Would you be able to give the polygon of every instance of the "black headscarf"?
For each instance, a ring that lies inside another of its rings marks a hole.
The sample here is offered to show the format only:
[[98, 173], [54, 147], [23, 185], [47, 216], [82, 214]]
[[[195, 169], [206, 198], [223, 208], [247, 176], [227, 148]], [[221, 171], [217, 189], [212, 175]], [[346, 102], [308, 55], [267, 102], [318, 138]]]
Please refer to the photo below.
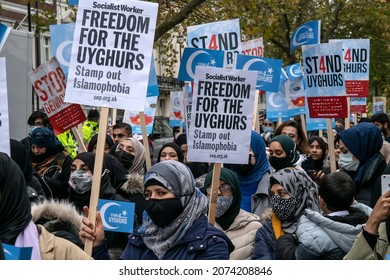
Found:
[[184, 159], [184, 156], [182, 151], [181, 150], [180, 146], [173, 142], [169, 143], [167, 143], [162, 146], [160, 150], [158, 155], [157, 162], [160, 162], [161, 153], [165, 147], [169, 147], [173, 148], [176, 152], [178, 157], [178, 161], [182, 163], [183, 163]]
[[[98, 134], [95, 134], [90, 140], [88, 144], [88, 152], [93, 152], [93, 149], [96, 144], [97, 144]], [[110, 135], [106, 134], [106, 140], [105, 140], [108, 145], [109, 145], [110, 149], [113, 147], [114, 143]]]
[[27, 226], [31, 220], [31, 207], [26, 188], [25, 180], [22, 172], [18, 165], [7, 155], [3, 153], [0, 153], [0, 239], [2, 243], [14, 245], [17, 237]]
[[[101, 179], [101, 184], [100, 189], [99, 198], [103, 199], [114, 200], [118, 200], [123, 201], [124, 199], [120, 196], [116, 194], [116, 190], [111, 184], [109, 176], [106, 172]], [[75, 192], [73, 188], [70, 188], [70, 201], [73, 202], [76, 207], [79, 211], [82, 211], [83, 206], [88, 206], [90, 201], [91, 190], [86, 192], [82, 194]], [[95, 160], [95, 154], [88, 152], [84, 152], [78, 154], [73, 160], [79, 159], [85, 163], [91, 171], [93, 175]], [[102, 171], [104, 172], [105, 168], [104, 163]]]
[[[223, 230], [228, 230], [231, 225], [236, 217], [239, 213], [242, 198], [239, 181], [237, 176], [232, 170], [225, 168], [221, 168], [220, 180], [222, 180], [229, 184], [232, 188], [233, 192], [233, 200], [231, 205], [227, 211], [221, 216], [216, 218], [217, 223], [220, 225]], [[207, 175], [204, 184], [204, 189], [211, 185], [212, 181], [213, 171], [211, 170]]]
[[24, 177], [27, 183], [31, 178], [32, 176], [32, 169], [30, 156], [29, 152], [25, 148], [22, 143], [14, 139], [10, 139], [10, 145], [11, 157], [18, 165], [21, 169], [23, 173]]

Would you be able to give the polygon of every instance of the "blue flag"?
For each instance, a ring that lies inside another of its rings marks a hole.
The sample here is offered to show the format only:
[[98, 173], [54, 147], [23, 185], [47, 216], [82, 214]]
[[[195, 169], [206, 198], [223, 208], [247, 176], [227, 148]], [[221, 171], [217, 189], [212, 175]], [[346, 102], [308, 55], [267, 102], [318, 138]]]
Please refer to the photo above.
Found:
[[5, 258], [7, 260], [29, 260], [31, 259], [32, 251], [32, 247], [18, 247], [6, 244], [2, 244], [3, 249]]
[[68, 5], [71, 6], [77, 6], [79, 1], [80, 0], [68, 0]]
[[130, 202], [126, 202], [113, 200], [107, 200], [99, 199], [98, 206], [104, 227], [105, 230], [108, 231], [123, 232], [130, 233], [133, 231], [134, 221], [135, 204]]
[[294, 53], [293, 52], [298, 46], [305, 45], [319, 44], [320, 43], [320, 39], [321, 21], [319, 20], [314, 20], [309, 22], [305, 23], [296, 29], [293, 33], [290, 39], [290, 53]]
[[284, 70], [281, 69], [280, 74], [279, 84], [278, 91], [274, 92], [271, 92], [267, 91], [266, 94], [266, 114], [268, 119], [288, 118], [288, 109], [286, 100], [285, 83], [287, 80], [287, 75]]
[[179, 70], [178, 76], [178, 80], [185, 81], [193, 81], [195, 77], [195, 70], [196, 66], [206, 66], [217, 67], [222, 68], [224, 60], [224, 52], [217, 50], [202, 49], [196, 48], [185, 48], [182, 57]]
[[66, 24], [50, 25], [51, 44], [51, 48], [52, 56], [56, 57], [66, 77], [68, 76], [68, 71], [70, 63], [73, 40], [74, 31], [75, 27], [75, 23], [70, 23]]
[[279, 88], [279, 83], [281, 75], [282, 60], [269, 58], [252, 56], [244, 55], [238, 55], [236, 69], [258, 71], [258, 76], [256, 89], [259, 90], [274, 92], [278, 92]]
[[0, 53], [2, 49], [12, 28], [5, 25], [1, 23], [0, 24]]

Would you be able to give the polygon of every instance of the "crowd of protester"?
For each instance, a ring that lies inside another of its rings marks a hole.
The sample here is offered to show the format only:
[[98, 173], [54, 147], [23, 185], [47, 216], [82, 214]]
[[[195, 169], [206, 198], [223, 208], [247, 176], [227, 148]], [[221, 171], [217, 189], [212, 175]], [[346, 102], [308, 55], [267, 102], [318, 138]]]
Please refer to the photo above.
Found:
[[[99, 111], [91, 110], [81, 129], [87, 152], [79, 152], [71, 131], [55, 136], [46, 113], [36, 111], [26, 121], [30, 127], [29, 134], [20, 141], [11, 138], [11, 156], [0, 152], [0, 243], [21, 247], [32, 247], [32, 259], [40, 260], [67, 259], [123, 259], [140, 260], [153, 259], [176, 260], [210, 259], [227, 260], [268, 260], [385, 259], [389, 252], [390, 218], [390, 191], [381, 193], [381, 175], [390, 173], [390, 118], [384, 113], [375, 114], [346, 129], [342, 120], [337, 120], [332, 139], [335, 149], [330, 151], [327, 138], [317, 131], [306, 133], [299, 120], [291, 120], [277, 124], [266, 119], [260, 124], [259, 132], [251, 130], [247, 164], [227, 164], [221, 168], [217, 185], [215, 219], [211, 224], [208, 217], [214, 171], [212, 162], [190, 162], [187, 158], [188, 149], [186, 132], [182, 130], [174, 136], [173, 141], [162, 145], [149, 170], [146, 165], [146, 151], [142, 142], [133, 136], [131, 126], [125, 123], [117, 123], [105, 138], [103, 161], [99, 198], [111, 200], [131, 202], [135, 204], [133, 232], [129, 234], [106, 231], [99, 211], [94, 222], [88, 218], [98, 135]], [[93, 242], [92, 257], [83, 251], [86, 240]]]

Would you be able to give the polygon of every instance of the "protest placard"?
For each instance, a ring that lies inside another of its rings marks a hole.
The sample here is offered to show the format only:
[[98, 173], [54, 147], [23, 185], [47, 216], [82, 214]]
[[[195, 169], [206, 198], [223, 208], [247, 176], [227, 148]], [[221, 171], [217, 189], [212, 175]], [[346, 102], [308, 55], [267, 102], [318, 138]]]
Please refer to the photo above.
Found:
[[73, 104], [65, 103], [64, 99], [66, 87], [66, 80], [65, 75], [56, 58], [57, 57], [52, 57], [50, 60], [29, 72], [29, 76], [36, 92], [48, 116], [55, 135], [59, 134], [76, 126], [86, 120], [86, 117], [84, 112], [79, 104]]
[[188, 135], [188, 160], [195, 162], [205, 162], [245, 164], [248, 160], [248, 156], [252, 123], [252, 113], [257, 73], [253, 71], [226, 69], [198, 66], [195, 73], [196, 77], [194, 84], [194, 88], [190, 129]]
[[233, 67], [235, 62], [235, 56], [241, 52], [241, 39], [240, 30], [239, 19], [233, 19], [224, 21], [208, 23], [194, 26], [187, 27], [187, 38], [188, 46], [192, 48], [200, 48], [214, 50], [220, 50], [225, 51], [224, 62], [224, 67]]
[[65, 101], [68, 102], [100, 107], [106, 107], [136, 111], [143, 111], [147, 90], [157, 14], [158, 4], [140, 1], [122, 1], [107, 0], [91, 1], [81, 0], [79, 3], [71, 56]]
[[170, 103], [171, 101], [169, 120], [169, 125], [172, 127], [177, 126], [182, 127], [184, 124], [184, 96], [183, 91], [171, 91], [170, 94]]
[[241, 54], [246, 55], [261, 57], [263, 57], [264, 53], [264, 50], [263, 37], [251, 40], [241, 42]]
[[367, 98], [363, 97], [351, 97], [350, 100], [350, 113], [353, 114], [360, 114], [368, 112], [367, 111]]
[[8, 102], [7, 84], [6, 69], [6, 59], [1, 57], [0, 60], [0, 98], [2, 101], [0, 105], [0, 133], [2, 136], [0, 139], [0, 151], [9, 155], [10, 157], [10, 144], [9, 125]]
[[320, 44], [312, 46], [302, 46], [303, 54], [303, 66], [305, 75], [306, 89], [310, 118], [343, 118], [347, 117], [347, 105], [342, 58], [342, 43], [329, 43], [327, 44]]
[[[149, 2], [125, 0], [97, 0], [92, 2], [88, 0], [80, 0], [79, 3], [70, 63], [65, 101], [88, 105], [101, 108], [97, 146], [89, 208], [89, 218], [95, 226], [97, 205], [99, 196], [104, 152], [104, 146], [108, 121], [109, 107], [140, 112], [141, 125], [145, 128], [144, 108], [147, 91], [158, 8], [158, 4]], [[90, 255], [92, 254], [93, 242], [87, 239], [83, 250]], [[143, 142], [147, 153], [148, 151], [147, 141]], [[146, 155], [147, 165], [150, 161], [150, 156]]]
[[369, 91], [369, 70], [370, 48], [370, 39], [333, 39], [328, 42], [330, 43], [337, 42], [342, 42], [343, 54], [343, 59], [344, 75], [346, 91], [346, 95], [350, 97], [368, 97]]

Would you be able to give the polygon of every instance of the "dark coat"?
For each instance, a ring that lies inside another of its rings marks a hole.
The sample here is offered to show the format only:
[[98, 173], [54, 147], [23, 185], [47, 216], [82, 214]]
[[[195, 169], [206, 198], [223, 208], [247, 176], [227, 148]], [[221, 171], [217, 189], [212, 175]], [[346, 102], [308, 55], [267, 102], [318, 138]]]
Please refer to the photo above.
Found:
[[259, 260], [276, 260], [276, 238], [272, 226], [271, 219], [264, 222], [262, 227], [257, 230], [255, 238], [255, 244], [252, 259]]
[[[196, 220], [183, 239], [165, 253], [164, 260], [205, 260], [209, 259], [218, 260], [228, 260], [230, 253], [234, 250], [234, 246], [226, 235], [220, 230], [208, 223], [206, 216], [202, 215]], [[152, 250], [151, 250], [145, 245], [141, 236], [136, 232], [128, 236], [130, 237], [127, 245], [120, 258], [124, 260], [156, 260], [158, 259]], [[104, 244], [100, 246], [95, 247], [93, 251], [93, 257], [96, 259], [108, 259], [107, 249]]]

